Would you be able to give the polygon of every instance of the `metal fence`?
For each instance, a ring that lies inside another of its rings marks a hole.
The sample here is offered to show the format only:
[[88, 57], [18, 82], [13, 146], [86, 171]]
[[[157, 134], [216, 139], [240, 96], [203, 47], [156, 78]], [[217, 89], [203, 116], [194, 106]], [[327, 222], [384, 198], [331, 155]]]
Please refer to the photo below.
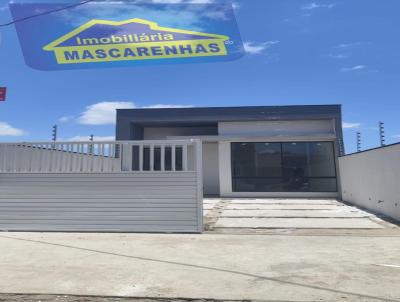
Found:
[[98, 142], [89, 141], [61, 142], [32, 142], [0, 143], [0, 173], [41, 173], [65, 173], [72, 172], [76, 173], [105, 172], [163, 171], [195, 171], [195, 144], [200, 142], [196, 140], [170, 140], [168, 141], [120, 141]]
[[0, 231], [86, 231], [137, 232], [203, 232], [202, 219], [202, 146], [199, 140], [168, 140], [164, 141], [66, 142], [0, 143]]

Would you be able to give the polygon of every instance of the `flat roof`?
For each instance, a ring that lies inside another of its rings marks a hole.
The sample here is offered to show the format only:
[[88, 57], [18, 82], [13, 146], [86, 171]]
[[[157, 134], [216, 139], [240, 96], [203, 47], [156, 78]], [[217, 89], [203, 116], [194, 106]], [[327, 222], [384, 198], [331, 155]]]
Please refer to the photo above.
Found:
[[341, 119], [341, 105], [302, 105], [280, 106], [253, 106], [231, 107], [200, 107], [178, 108], [156, 108], [134, 109], [117, 109], [117, 118], [130, 118], [136, 124], [176, 122], [182, 122], [215, 123], [221, 121], [238, 121], [283, 120], [318, 119], [327, 119], [332, 118], [337, 119]]
[[117, 118], [116, 137], [119, 139], [136, 139], [134, 133], [145, 127], [166, 127], [170, 126], [179, 127], [192, 127], [206, 126], [217, 127], [218, 122], [239, 121], [276, 121], [283, 120], [287, 121], [298, 120], [317, 120], [330, 119], [334, 121], [335, 131], [342, 155], [344, 151], [342, 129], [341, 105], [336, 104], [330, 105], [299, 105], [277, 106], [248, 106], [226, 107], [200, 107], [178, 108], [153, 108], [131, 109], [117, 109]]

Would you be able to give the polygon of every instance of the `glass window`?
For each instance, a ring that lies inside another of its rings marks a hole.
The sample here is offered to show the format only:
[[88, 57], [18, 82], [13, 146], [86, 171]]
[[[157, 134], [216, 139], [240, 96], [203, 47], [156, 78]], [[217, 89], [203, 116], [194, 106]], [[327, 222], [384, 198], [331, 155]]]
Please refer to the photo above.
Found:
[[333, 145], [331, 142], [293, 142], [289, 143], [282, 143], [283, 179], [283, 186], [285, 191], [312, 191], [316, 192], [331, 191], [336, 191], [335, 167]]
[[232, 148], [233, 191], [240, 191], [248, 192], [255, 191], [281, 191], [281, 178], [282, 174], [281, 161], [281, 147], [280, 143], [232, 143]]
[[332, 142], [291, 142], [287, 143], [243, 142], [243, 143], [231, 143], [232, 171], [232, 183], [233, 191], [246, 192], [337, 192], [334, 150]]
[[293, 175], [291, 174], [313, 177], [335, 177], [335, 168], [333, 148], [332, 143], [328, 142], [294, 142], [290, 143], [282, 143], [282, 153], [284, 165], [284, 174], [287, 175]]
[[234, 175], [241, 177], [253, 177], [257, 176], [262, 177], [279, 177], [282, 175], [281, 164], [281, 147], [279, 143], [232, 143], [232, 152]]

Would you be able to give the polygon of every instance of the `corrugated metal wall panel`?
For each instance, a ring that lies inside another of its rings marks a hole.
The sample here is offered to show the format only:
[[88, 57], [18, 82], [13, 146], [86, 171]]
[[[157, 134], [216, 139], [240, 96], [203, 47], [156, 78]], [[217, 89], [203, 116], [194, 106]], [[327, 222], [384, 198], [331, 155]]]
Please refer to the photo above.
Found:
[[0, 174], [0, 230], [51, 231], [106, 231], [129, 232], [202, 232], [201, 205], [198, 182], [199, 172], [139, 172], [134, 173], [6, 173]]

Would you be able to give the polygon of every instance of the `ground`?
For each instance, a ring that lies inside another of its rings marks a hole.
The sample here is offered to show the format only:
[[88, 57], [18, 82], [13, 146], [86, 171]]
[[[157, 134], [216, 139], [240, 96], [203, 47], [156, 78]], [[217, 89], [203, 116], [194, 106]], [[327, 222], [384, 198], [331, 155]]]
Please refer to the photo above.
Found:
[[0, 233], [0, 297], [0, 301], [58, 301], [62, 302], [81, 301], [121, 302], [130, 301], [185, 301], [241, 300], [287, 301], [400, 301], [400, 230], [398, 226], [369, 213], [333, 200], [263, 199], [205, 199], [205, 220], [207, 231], [203, 234], [117, 234], [75, 233]]

